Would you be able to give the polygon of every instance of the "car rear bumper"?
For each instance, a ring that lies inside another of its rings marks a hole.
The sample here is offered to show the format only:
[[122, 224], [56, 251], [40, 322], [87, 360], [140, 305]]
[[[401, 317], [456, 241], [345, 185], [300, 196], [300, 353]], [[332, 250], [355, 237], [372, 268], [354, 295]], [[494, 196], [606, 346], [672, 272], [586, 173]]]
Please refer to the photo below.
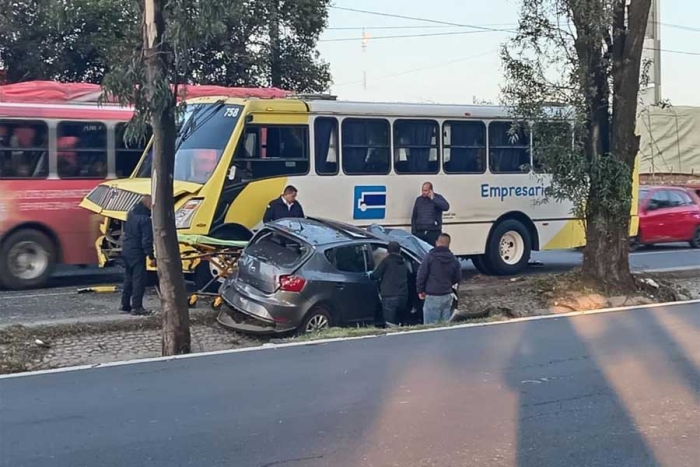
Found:
[[275, 294], [271, 296], [261, 295], [245, 284], [239, 285], [233, 281], [225, 284], [220, 291], [225, 306], [217, 321], [223, 326], [241, 332], [261, 334], [276, 334], [285, 333], [295, 330], [299, 325], [303, 317], [302, 308], [297, 304], [281, 300]]

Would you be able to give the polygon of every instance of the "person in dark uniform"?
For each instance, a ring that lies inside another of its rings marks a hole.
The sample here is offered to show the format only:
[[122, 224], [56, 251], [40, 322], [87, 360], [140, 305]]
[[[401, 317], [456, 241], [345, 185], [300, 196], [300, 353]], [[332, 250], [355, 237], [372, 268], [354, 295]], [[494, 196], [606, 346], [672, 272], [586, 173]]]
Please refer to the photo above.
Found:
[[442, 219], [443, 213], [449, 210], [450, 206], [446, 199], [442, 196], [434, 192], [432, 183], [427, 182], [422, 185], [422, 194], [415, 200], [412, 216], [412, 221], [411, 225], [413, 234], [434, 247], [438, 238], [442, 232], [442, 228], [443, 224]]
[[301, 205], [297, 200], [298, 191], [295, 187], [290, 185], [285, 188], [283, 193], [280, 197], [273, 200], [268, 204], [263, 220], [265, 224], [279, 219], [288, 218], [303, 218], [305, 217], [303, 209]]
[[381, 261], [372, 273], [372, 278], [379, 281], [383, 318], [383, 325], [387, 327], [396, 327], [399, 323], [399, 318], [408, 301], [409, 290], [408, 286], [409, 272], [405, 261], [401, 254], [400, 246], [397, 242], [391, 241], [387, 246], [388, 255]]
[[147, 281], [146, 261], [147, 257], [151, 263], [155, 262], [153, 242], [153, 231], [151, 219], [151, 196], [145, 196], [129, 211], [124, 227], [122, 239], [122, 252], [125, 268], [125, 274], [120, 311], [134, 315], [145, 315], [151, 313], [143, 308], [143, 298]]

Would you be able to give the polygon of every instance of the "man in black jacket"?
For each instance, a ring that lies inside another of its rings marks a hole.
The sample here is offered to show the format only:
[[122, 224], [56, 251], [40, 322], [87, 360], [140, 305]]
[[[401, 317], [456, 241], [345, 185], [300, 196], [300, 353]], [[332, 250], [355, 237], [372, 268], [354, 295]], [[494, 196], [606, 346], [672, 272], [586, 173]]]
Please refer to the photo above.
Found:
[[305, 217], [303, 209], [301, 205], [297, 200], [298, 191], [295, 187], [290, 185], [285, 188], [283, 193], [280, 198], [277, 198], [271, 201], [268, 205], [263, 220], [265, 224], [283, 218], [303, 218]]
[[432, 183], [427, 182], [422, 185], [422, 195], [415, 200], [412, 216], [412, 233], [434, 247], [437, 239], [442, 232], [442, 219], [443, 213], [449, 210], [450, 206], [446, 199], [442, 196], [434, 192]]
[[417, 275], [417, 291], [420, 298], [424, 300], [423, 309], [424, 324], [432, 324], [443, 321], [450, 321], [452, 310], [452, 286], [461, 282], [461, 268], [458, 261], [449, 248], [451, 240], [449, 234], [441, 234], [437, 240], [437, 246], [423, 259]]
[[151, 218], [151, 196], [145, 196], [128, 213], [122, 237], [122, 252], [125, 268], [125, 274], [120, 311], [137, 315], [150, 314], [143, 306], [143, 298], [147, 281], [146, 258], [154, 262], [153, 232]]
[[408, 269], [404, 259], [400, 253], [400, 245], [396, 242], [390, 242], [387, 246], [388, 255], [381, 261], [372, 274], [373, 278], [380, 281], [380, 294], [382, 301], [383, 320], [385, 325], [391, 327], [397, 326], [400, 312], [404, 309], [408, 301]]

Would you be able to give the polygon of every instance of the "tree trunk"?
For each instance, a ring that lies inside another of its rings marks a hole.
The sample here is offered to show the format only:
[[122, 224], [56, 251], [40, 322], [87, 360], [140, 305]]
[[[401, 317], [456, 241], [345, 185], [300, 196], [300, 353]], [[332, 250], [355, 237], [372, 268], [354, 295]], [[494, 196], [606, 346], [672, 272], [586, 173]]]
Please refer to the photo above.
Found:
[[[629, 266], [629, 233], [631, 206], [631, 192], [615, 203], [601, 201], [615, 191], [614, 185], [622, 183], [631, 188], [635, 161], [639, 148], [639, 138], [635, 135], [635, 131], [642, 49], [651, 0], [635, 0], [627, 7], [625, 0], [617, 0], [614, 11], [606, 59], [613, 60], [609, 71], [603, 71], [600, 51], [594, 50], [594, 43], [577, 43], [579, 58], [595, 57], [587, 63], [597, 65], [589, 68], [592, 83], [582, 83], [589, 98], [589, 113], [592, 117], [586, 152], [593, 166], [605, 172], [598, 174], [592, 173], [586, 209], [586, 235], [587, 245], [584, 250], [583, 273], [606, 289], [630, 289], [635, 285]], [[621, 167], [618, 180], [605, 169]], [[613, 158], [623, 164], [605, 164], [601, 158]], [[612, 78], [612, 99], [610, 95], [608, 78]], [[612, 112], [610, 116], [609, 107], [612, 100]]]
[[154, 234], [154, 244], [157, 261], [163, 318], [162, 325], [162, 352], [163, 356], [190, 353], [190, 344], [189, 314], [186, 289], [181, 265], [174, 213], [173, 179], [176, 133], [175, 115], [176, 107], [176, 99], [170, 88], [168, 79], [169, 55], [163, 42], [165, 26], [163, 15], [164, 0], [144, 0], [144, 46], [149, 97], [151, 104], [151, 122], [153, 130], [152, 199], [152, 211]]
[[270, 74], [271, 86], [281, 88], [283, 87], [282, 78], [282, 72], [280, 64], [280, 48], [279, 43], [280, 39], [279, 18], [279, 9], [278, 0], [270, 0], [269, 28], [270, 52]]

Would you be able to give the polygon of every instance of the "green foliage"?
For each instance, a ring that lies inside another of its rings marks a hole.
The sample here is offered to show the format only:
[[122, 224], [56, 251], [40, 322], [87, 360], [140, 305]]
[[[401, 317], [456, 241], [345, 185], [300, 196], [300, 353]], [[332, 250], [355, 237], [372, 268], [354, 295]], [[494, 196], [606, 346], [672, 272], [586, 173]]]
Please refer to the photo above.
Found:
[[[612, 82], [613, 68], [612, 52], [613, 22], [613, 5], [619, 0], [602, 0], [594, 2], [579, 0], [522, 0], [518, 34], [501, 50], [507, 84], [502, 89], [505, 103], [512, 107], [516, 120], [535, 122], [533, 130], [536, 156], [544, 171], [551, 175], [550, 197], [556, 200], [571, 200], [574, 204], [574, 214], [588, 221], [602, 211], [606, 217], [622, 219], [629, 216], [631, 205], [631, 191], [634, 154], [613, 154], [611, 141], [617, 136], [613, 129], [613, 108], [609, 101], [614, 93]], [[572, 129], [563, 134], [561, 121], [569, 121]]]
[[[330, 78], [329, 65], [321, 60], [315, 48], [320, 34], [327, 25], [327, 10], [330, 0], [241, 0], [233, 2], [218, 0], [179, 1], [175, 0], [167, 3], [168, 38], [173, 52], [172, 59], [178, 70], [178, 82], [182, 83], [256, 87], [272, 85], [271, 10], [275, 10], [278, 20], [277, 67], [282, 78], [279, 87], [299, 92], [320, 92], [328, 89]], [[130, 74], [136, 79], [140, 73], [133, 67], [139, 56], [142, 42], [140, 0], [0, 0], [0, 8], [10, 14], [0, 16], [0, 62], [6, 69], [8, 83], [39, 79], [101, 83], [107, 74], [118, 75]], [[118, 85], [111, 78], [108, 83], [113, 90]]]

